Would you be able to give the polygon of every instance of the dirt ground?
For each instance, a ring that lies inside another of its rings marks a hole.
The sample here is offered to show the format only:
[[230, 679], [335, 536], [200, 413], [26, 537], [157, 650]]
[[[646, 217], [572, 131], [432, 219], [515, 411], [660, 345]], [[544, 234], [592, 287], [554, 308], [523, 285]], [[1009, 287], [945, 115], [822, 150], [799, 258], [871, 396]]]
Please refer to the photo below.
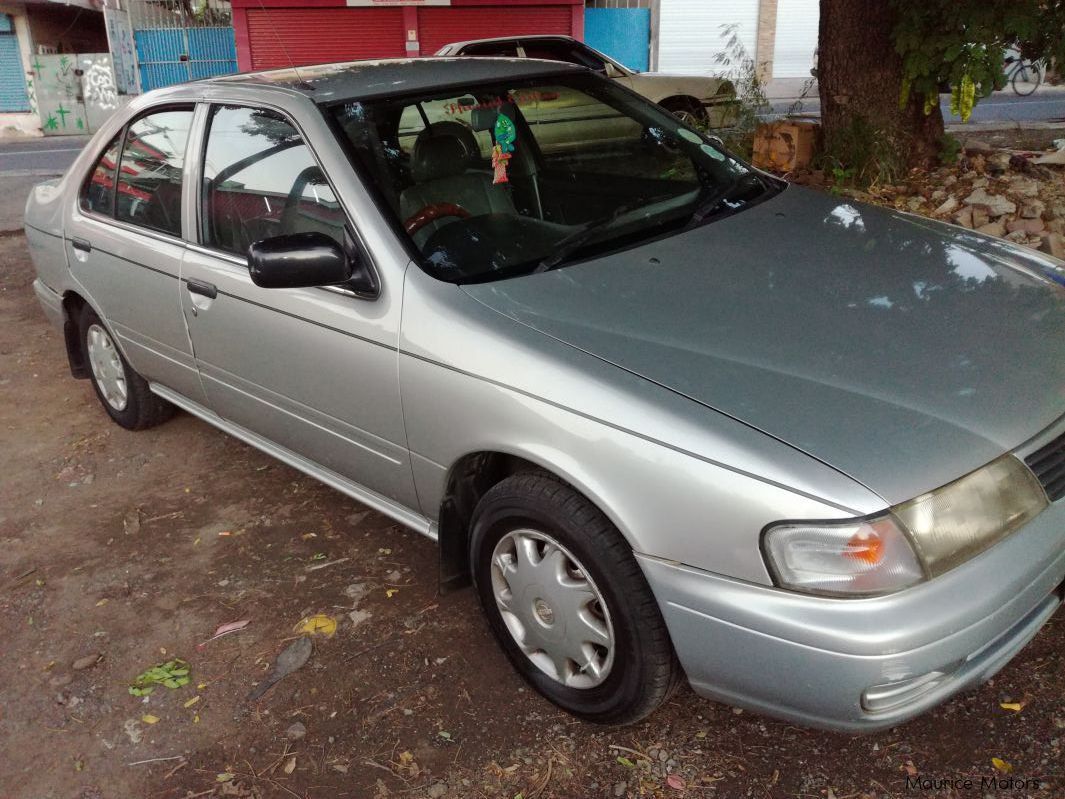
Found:
[[[70, 378], [60, 335], [46, 324], [32, 293], [30, 265], [22, 235], [0, 237], [0, 440], [5, 465], [0, 490], [0, 799], [101, 799], [210, 797], [591, 797], [606, 796], [779, 797], [1013, 796], [1062, 797], [1065, 766], [1065, 621], [1060, 614], [995, 680], [900, 728], [866, 738], [809, 731], [699, 699], [686, 688], [647, 722], [621, 730], [590, 726], [567, 716], [524, 687], [491, 640], [471, 591], [437, 595], [435, 545], [184, 414], [150, 432], [130, 433], [109, 422], [86, 382]], [[296, 623], [318, 612], [339, 622], [335, 636], [315, 636], [311, 659], [255, 702], [245, 697], [293, 638]], [[127, 686], [143, 670], [177, 656], [190, 663], [190, 684], [173, 690], [160, 686], [147, 699], [130, 696]], [[907, 787], [907, 779], [973, 779], [953, 792]], [[245, 629], [200, 646], [220, 624], [250, 619]], [[1024, 703], [1019, 713], [1000, 707], [1003, 702]], [[990, 788], [981, 778], [1002, 779]]]

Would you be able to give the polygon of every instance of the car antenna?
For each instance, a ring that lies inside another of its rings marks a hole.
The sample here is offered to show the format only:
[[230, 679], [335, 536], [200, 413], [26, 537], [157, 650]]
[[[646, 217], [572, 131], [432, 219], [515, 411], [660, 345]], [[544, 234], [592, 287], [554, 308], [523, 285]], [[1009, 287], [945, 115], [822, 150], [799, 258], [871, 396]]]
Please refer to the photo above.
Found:
[[[280, 36], [276, 26], [271, 26], [278, 43], [288, 63], [289, 68], [295, 73], [298, 82], [297, 87], [305, 90], [314, 91], [315, 87], [304, 80], [288, 51], [283, 40]], [[259, 0], [259, 5], [265, 16], [268, 13], [264, 4], [264, 0]]]

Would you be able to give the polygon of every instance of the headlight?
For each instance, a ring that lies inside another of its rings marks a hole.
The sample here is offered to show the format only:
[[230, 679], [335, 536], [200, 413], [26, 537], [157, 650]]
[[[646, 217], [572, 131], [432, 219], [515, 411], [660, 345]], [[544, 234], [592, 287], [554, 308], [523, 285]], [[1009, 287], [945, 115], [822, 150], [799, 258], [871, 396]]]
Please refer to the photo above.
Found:
[[1049, 501], [1034, 475], [1015, 456], [1007, 455], [954, 482], [898, 506], [878, 517], [837, 522], [784, 522], [767, 528], [762, 544], [769, 569], [780, 586], [796, 590], [835, 595], [871, 595], [896, 591], [947, 571], [996, 543], [1046, 508]]
[[842, 523], [786, 523], [767, 529], [763, 541], [766, 557], [777, 583], [784, 587], [812, 593], [843, 595], [869, 595], [886, 593], [912, 585], [924, 579], [924, 574], [913, 547], [895, 520], [889, 514], [878, 518], [849, 520]]
[[1011, 455], [1006, 455], [954, 482], [896, 507], [893, 512], [911, 533], [921, 559], [931, 576], [936, 576], [960, 564], [1002, 539], [1047, 507], [1048, 499], [1034, 475], [1021, 461]]

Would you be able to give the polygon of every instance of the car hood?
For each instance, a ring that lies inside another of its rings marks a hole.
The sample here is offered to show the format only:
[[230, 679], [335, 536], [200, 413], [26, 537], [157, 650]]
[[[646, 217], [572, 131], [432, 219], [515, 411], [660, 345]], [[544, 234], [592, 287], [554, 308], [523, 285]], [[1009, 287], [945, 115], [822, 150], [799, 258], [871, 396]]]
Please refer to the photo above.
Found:
[[718, 221], [632, 249], [541, 274], [463, 287], [472, 297], [519, 322], [754, 427], [844, 472], [894, 504], [953, 480], [1026, 441], [1065, 413], [1065, 272], [1058, 261], [961, 229], [791, 186], [775, 198]]
[[677, 75], [673, 74], [653, 72], [645, 72], [630, 74], [629, 79], [634, 89], [652, 91], [663, 96], [674, 94], [688, 94], [703, 99], [708, 99], [716, 95], [727, 82], [722, 78], [707, 76]]

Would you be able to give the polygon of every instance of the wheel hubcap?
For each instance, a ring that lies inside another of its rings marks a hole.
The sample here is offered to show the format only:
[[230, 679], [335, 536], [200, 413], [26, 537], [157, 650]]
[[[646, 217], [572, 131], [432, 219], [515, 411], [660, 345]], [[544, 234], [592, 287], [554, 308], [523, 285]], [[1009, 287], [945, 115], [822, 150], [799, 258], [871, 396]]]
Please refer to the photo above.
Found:
[[554, 538], [538, 531], [521, 529], [509, 533], [499, 540], [493, 552], [491, 570], [493, 594], [507, 629], [524, 654], [544, 673], [566, 686], [586, 689], [601, 684], [610, 673], [614, 661], [615, 639], [609, 612], [600, 592], [580, 562]]
[[87, 347], [90, 366], [96, 383], [107, 404], [117, 411], [124, 411], [128, 400], [126, 377], [120, 356], [109, 334], [99, 324], [91, 324], [87, 332]]

